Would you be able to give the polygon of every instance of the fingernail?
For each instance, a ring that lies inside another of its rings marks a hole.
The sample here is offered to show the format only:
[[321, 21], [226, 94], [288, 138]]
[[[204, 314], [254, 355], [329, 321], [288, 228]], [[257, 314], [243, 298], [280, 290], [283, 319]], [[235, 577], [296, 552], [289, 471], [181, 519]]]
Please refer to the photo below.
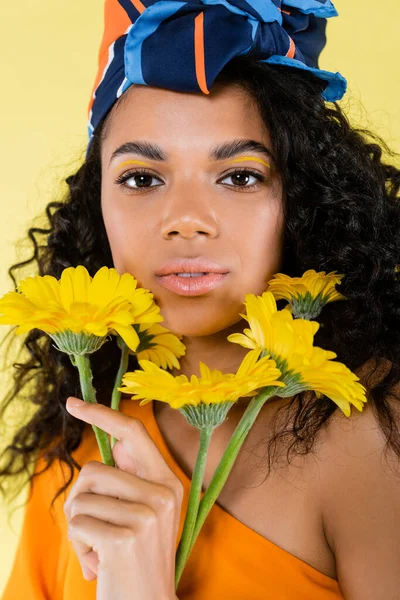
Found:
[[68, 408], [74, 408], [74, 407], [78, 408], [83, 406], [84, 404], [85, 406], [85, 401], [79, 399], [74, 397], [69, 397], [67, 400], [68, 404]]

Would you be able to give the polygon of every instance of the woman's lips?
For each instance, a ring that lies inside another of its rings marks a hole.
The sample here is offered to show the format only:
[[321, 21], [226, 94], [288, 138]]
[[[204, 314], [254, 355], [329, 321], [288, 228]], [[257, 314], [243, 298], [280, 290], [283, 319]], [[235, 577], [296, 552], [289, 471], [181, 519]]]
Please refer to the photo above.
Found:
[[212, 272], [204, 274], [185, 273], [177, 274], [170, 274], [156, 277], [159, 284], [169, 290], [179, 295], [190, 296], [198, 296], [206, 293], [220, 285], [228, 273], [219, 273]]
[[199, 296], [206, 293], [220, 285], [227, 275], [229, 270], [220, 264], [205, 257], [198, 256], [197, 258], [177, 257], [166, 262], [155, 273], [157, 282], [170, 291], [179, 295], [190, 296]]

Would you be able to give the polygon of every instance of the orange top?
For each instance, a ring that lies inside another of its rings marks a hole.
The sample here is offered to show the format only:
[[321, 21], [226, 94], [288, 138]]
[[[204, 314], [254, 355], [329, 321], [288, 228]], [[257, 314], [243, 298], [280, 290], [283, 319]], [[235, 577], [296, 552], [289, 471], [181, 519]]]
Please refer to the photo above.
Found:
[[[281, 548], [246, 526], [215, 504], [202, 528], [184, 571], [177, 592], [179, 600], [209, 600], [213, 598], [236, 600], [263, 600], [269, 598], [283, 600], [344, 600], [337, 582]], [[67, 477], [69, 470], [62, 463], [54, 462], [51, 468], [32, 482], [32, 494], [26, 508], [22, 532], [12, 571], [1, 600], [75, 600], [79, 598], [96, 600], [96, 581], [86, 581], [83, 577], [79, 562], [67, 537], [67, 529], [63, 506], [71, 488], [58, 497], [54, 506], [54, 511], [50, 511], [50, 504], [55, 492], [64, 484], [63, 473]], [[158, 427], [153, 410], [153, 401], [142, 407], [139, 402], [125, 399], [120, 402], [120, 409], [123, 413], [141, 419], [169, 466], [184, 484], [185, 494], [179, 536], [181, 535], [188, 497], [190, 481], [171, 455]], [[88, 426], [85, 430], [81, 445], [73, 454], [78, 463], [82, 465], [91, 460], [101, 460], [92, 428]], [[36, 465], [36, 470], [43, 468], [45, 462], [41, 458]], [[75, 468], [74, 482], [79, 473]]]

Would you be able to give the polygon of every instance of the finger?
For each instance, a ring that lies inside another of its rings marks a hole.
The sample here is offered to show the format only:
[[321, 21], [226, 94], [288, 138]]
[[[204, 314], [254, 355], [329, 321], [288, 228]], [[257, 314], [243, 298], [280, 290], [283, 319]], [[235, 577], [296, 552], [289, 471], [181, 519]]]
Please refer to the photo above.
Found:
[[101, 496], [90, 494], [79, 494], [74, 501], [71, 510], [71, 521], [78, 515], [84, 515], [92, 517], [117, 526], [135, 529], [153, 522], [157, 515], [153, 509], [146, 504], [135, 502], [128, 502], [105, 496]]
[[[87, 534], [93, 537], [92, 521], [82, 522], [82, 518], [77, 521], [76, 516], [85, 516], [121, 527], [129, 528], [133, 531], [140, 532], [146, 536], [155, 536], [157, 525], [155, 512], [145, 504], [122, 502], [113, 498], [96, 496], [92, 494], [81, 494], [76, 499], [73, 514], [71, 521], [72, 527], [68, 526], [68, 534], [82, 569], [84, 578], [90, 581], [97, 578], [99, 559], [98, 555], [88, 543], [82, 535], [82, 527], [91, 527]], [[77, 529], [73, 530], [75, 525]]]
[[181, 489], [145, 480], [136, 475], [120, 470], [97, 461], [91, 461], [82, 468], [77, 480], [73, 484], [69, 495], [64, 505], [64, 512], [68, 521], [73, 517], [72, 510], [79, 494], [87, 494], [105, 496], [129, 502], [148, 503], [155, 512], [168, 511], [175, 505], [179, 507], [182, 500], [182, 494], [178, 493]]
[[97, 572], [98, 558], [97, 553], [93, 551], [92, 547], [88, 546], [87, 544], [77, 540], [75, 535], [73, 539], [68, 529], [68, 538], [71, 542], [78, 559], [80, 563], [84, 578], [90, 581], [97, 577]]
[[82, 561], [80, 560], [77, 551], [76, 553], [81, 566], [82, 572], [84, 579], [88, 581], [92, 581], [97, 579], [98, 561], [97, 553], [91, 550], [83, 557]]
[[98, 565], [99, 561], [97, 553], [91, 549], [84, 557], [84, 564], [82, 568], [84, 575], [89, 581], [93, 580], [97, 578], [98, 569]]
[[77, 418], [96, 426], [119, 440], [135, 465], [137, 474], [146, 479], [162, 482], [166, 479], [171, 479], [172, 472], [141, 421], [103, 405], [84, 402], [78, 406], [73, 406], [79, 399], [72, 397], [68, 397], [66, 406], [67, 410]]
[[106, 563], [109, 565], [116, 563], [122, 558], [128, 554], [134, 540], [135, 535], [132, 530], [122, 527], [116, 526], [91, 516], [83, 515], [77, 515], [69, 522], [68, 529], [68, 536], [78, 550], [77, 555], [81, 566], [88, 549], [93, 550], [97, 553], [99, 566]]

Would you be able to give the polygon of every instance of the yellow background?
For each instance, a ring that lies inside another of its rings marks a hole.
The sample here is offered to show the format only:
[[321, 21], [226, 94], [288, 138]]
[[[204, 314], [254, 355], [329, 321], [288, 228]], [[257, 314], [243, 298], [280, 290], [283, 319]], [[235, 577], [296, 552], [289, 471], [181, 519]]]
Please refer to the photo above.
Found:
[[[17, 240], [22, 240], [28, 227], [49, 201], [60, 199], [66, 186], [61, 181], [83, 159], [86, 141], [86, 110], [97, 65], [97, 52], [103, 25], [103, 0], [76, 0], [68, 2], [55, 2], [51, 0], [21, 0], [17, 2], [3, 2], [0, 11], [0, 46], [1, 100], [0, 123], [1, 184], [0, 209], [0, 295], [12, 288], [6, 271], [12, 263], [30, 256], [30, 245], [25, 240], [16, 247]], [[355, 124], [370, 127], [383, 136], [396, 151], [400, 152], [399, 68], [396, 49], [400, 11], [398, 0], [386, 0], [379, 9], [376, 3], [363, 0], [337, 0], [336, 5], [341, 17], [331, 20], [328, 26], [328, 45], [321, 57], [320, 67], [328, 70], [339, 71], [349, 80], [349, 92], [343, 103]], [[18, 510], [11, 520], [12, 530], [7, 527], [4, 507], [0, 503], [0, 595], [4, 587], [13, 560], [24, 510]], [[2, 373], [3, 392], [10, 378], [10, 368]]]

